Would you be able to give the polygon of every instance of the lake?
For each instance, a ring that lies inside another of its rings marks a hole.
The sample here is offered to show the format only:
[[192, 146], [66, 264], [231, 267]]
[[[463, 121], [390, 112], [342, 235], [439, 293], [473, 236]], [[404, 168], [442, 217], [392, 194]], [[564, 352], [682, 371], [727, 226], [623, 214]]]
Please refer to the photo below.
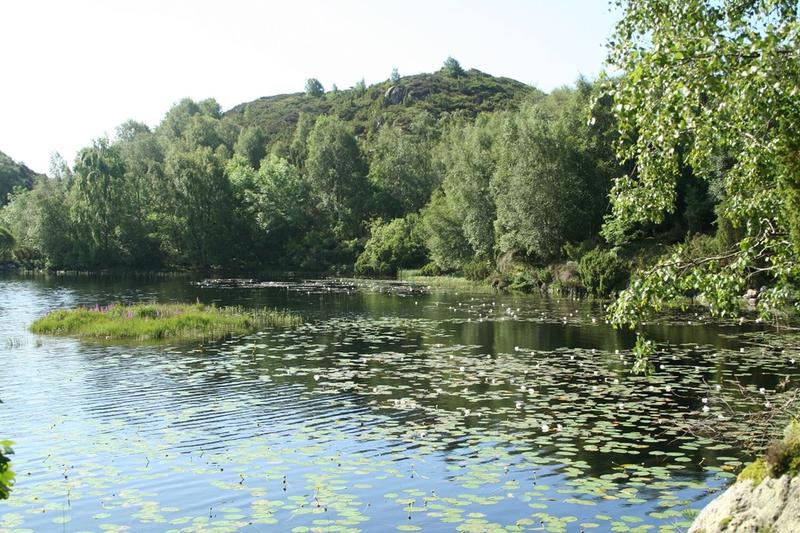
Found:
[[[533, 531], [679, 531], [687, 527], [695, 513], [718, 494], [754, 454], [736, 443], [761, 436], [758, 415], [797, 384], [800, 349], [751, 321], [716, 323], [696, 312], [665, 317], [645, 328], [658, 347], [647, 373], [633, 373], [633, 333], [614, 330], [604, 322], [602, 302], [538, 296], [448, 292], [403, 283], [336, 281], [194, 283], [182, 278], [0, 277], [0, 400], [0, 437], [15, 440], [13, 467], [18, 477], [10, 500], [0, 503], [0, 531]], [[301, 313], [307, 324], [210, 343], [119, 345], [31, 335], [26, 328], [36, 318], [55, 308], [120, 302], [172, 300], [285, 308]]]

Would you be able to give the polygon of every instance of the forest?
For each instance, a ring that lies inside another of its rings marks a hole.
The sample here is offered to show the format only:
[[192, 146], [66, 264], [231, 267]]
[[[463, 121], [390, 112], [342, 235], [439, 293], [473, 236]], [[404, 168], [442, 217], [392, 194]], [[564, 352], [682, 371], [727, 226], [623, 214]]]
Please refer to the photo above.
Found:
[[[428, 273], [459, 273], [524, 290], [537, 288], [555, 279], [548, 264], [570, 265], [595, 248], [594, 261], [615, 271], [589, 283], [594, 291], [607, 292], [617, 285], [627, 251], [613, 250], [599, 232], [609, 209], [609, 191], [620, 170], [613, 151], [616, 129], [608, 98], [601, 97], [597, 84], [584, 79], [546, 95], [526, 85], [464, 69], [450, 58], [438, 73], [401, 78], [396, 73], [382, 85], [324, 92], [319, 81], [309, 79], [305, 93], [257, 101], [223, 114], [217, 102], [184, 100], [174, 106], [154, 129], [131, 120], [119, 126], [113, 138], [101, 138], [79, 152], [73, 166], [55, 156], [48, 175], [11, 182], [0, 219], [14, 243], [6, 253], [24, 267], [70, 270], [129, 269], [140, 270], [209, 268], [295, 270], [393, 277], [399, 269], [422, 268]], [[712, 228], [714, 196], [689, 173], [682, 178], [679, 210], [665, 223], [641, 228], [641, 237], [669, 243]], [[580, 283], [578, 276], [561, 273], [563, 283]]]
[[[0, 214], [3, 257], [27, 269], [84, 270], [158, 270], [299, 271], [325, 274], [392, 277], [403, 269], [418, 269], [422, 275], [457, 274], [504, 289], [584, 292], [604, 296], [629, 288], [611, 311], [615, 322], [635, 325], [639, 317], [683, 297], [699, 298], [715, 315], [735, 312], [746, 294], [769, 317], [797, 301], [798, 196], [797, 131], [797, 62], [789, 46], [796, 17], [791, 7], [765, 2], [743, 11], [699, 10], [691, 16], [666, 10], [663, 16], [679, 18], [680, 24], [664, 27], [657, 14], [633, 3], [618, 25], [608, 61], [625, 75], [585, 79], [547, 93], [516, 81], [466, 69], [450, 56], [438, 72], [402, 77], [395, 68], [387, 80], [367, 87], [362, 79], [344, 91], [309, 77], [303, 93], [267, 97], [223, 111], [215, 100], [177, 102], [154, 128], [132, 120], [120, 125], [112, 138], [99, 138], [79, 152], [72, 165], [55, 155], [47, 177], [3, 171], [2, 191], [9, 190]], [[685, 61], [690, 52], [709, 64]], [[699, 38], [690, 28], [705, 27]], [[761, 28], [772, 19], [782, 24]]]

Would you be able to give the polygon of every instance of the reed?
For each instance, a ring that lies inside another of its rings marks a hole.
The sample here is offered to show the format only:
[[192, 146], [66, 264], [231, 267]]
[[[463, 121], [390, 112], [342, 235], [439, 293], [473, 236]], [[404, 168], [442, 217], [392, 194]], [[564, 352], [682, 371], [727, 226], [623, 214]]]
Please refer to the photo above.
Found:
[[139, 304], [130, 305], [116, 304], [101, 306], [54, 310], [30, 325], [30, 332], [41, 334], [117, 340], [209, 340], [233, 335], [250, 333], [264, 327], [293, 326], [301, 323], [303, 319], [299, 315], [286, 311], [270, 309], [248, 309], [241, 307], [219, 307], [201, 304]]

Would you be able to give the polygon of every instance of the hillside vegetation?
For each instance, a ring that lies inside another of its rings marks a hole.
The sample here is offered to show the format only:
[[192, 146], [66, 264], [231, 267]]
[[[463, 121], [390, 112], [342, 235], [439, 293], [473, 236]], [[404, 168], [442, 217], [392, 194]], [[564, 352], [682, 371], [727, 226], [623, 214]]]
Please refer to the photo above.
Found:
[[[680, 155], [697, 148], [678, 126], [662, 155], [666, 168], [651, 160], [650, 148], [663, 141], [653, 123], [638, 120], [637, 101], [652, 105], [652, 121], [664, 121], [660, 104], [644, 100], [661, 89], [638, 95], [640, 84], [624, 76], [598, 82], [582, 79], [547, 94], [516, 81], [464, 68], [450, 57], [438, 72], [401, 77], [395, 70], [389, 80], [367, 87], [362, 80], [347, 90], [326, 90], [317, 79], [308, 79], [303, 93], [272, 96], [241, 104], [223, 113], [216, 101], [183, 100], [171, 108], [155, 128], [131, 120], [121, 125], [113, 138], [99, 138], [80, 152], [71, 166], [56, 160], [51, 177], [36, 179], [32, 190], [18, 189], [0, 212], [6, 252], [23, 267], [66, 269], [283, 269], [393, 277], [401, 269], [418, 269], [424, 275], [458, 274], [508, 289], [586, 291], [602, 297], [627, 288], [632, 271], [684, 264], [660, 277], [638, 276], [615, 320], [635, 324], [636, 316], [707, 288], [706, 300], [715, 302], [714, 312], [731, 312], [746, 291], [782, 284], [772, 303], [795, 302], [796, 269], [790, 259], [798, 231], [769, 225], [769, 212], [755, 225], [747, 221], [731, 170], [737, 169], [736, 140], [687, 158]], [[778, 201], [796, 202], [794, 181], [780, 181], [786, 196], [762, 195], [758, 199], [774, 201], [772, 210], [794, 224], [797, 213]], [[749, 257], [747, 235], [761, 243], [757, 256]], [[702, 279], [686, 276], [696, 262], [706, 269]], [[779, 259], [782, 268], [764, 267], [767, 258]], [[764, 242], [766, 234], [794, 239]], [[734, 276], [716, 278], [720, 266]], [[638, 76], [634, 60], [626, 69]], [[769, 158], [759, 161], [760, 168], [769, 168]], [[763, 234], [749, 235], [757, 225]]]
[[444, 70], [430, 74], [420, 74], [402, 77], [395, 81], [389, 80], [366, 87], [359, 82], [355, 87], [345, 90], [336, 90], [321, 94], [297, 93], [264, 97], [254, 101], [238, 105], [225, 113], [225, 117], [241, 127], [256, 126], [273, 142], [290, 140], [301, 113], [315, 118], [320, 115], [332, 115], [346, 123], [355, 135], [373, 137], [385, 123], [406, 127], [422, 114], [428, 114], [433, 121], [455, 113], [472, 119], [479, 114], [518, 108], [527, 98], [543, 94], [536, 89], [512, 79], [495, 77], [471, 68], [459, 76], [450, 76]]
[[36, 173], [23, 164], [14, 161], [7, 155], [0, 151], [0, 206], [7, 204], [8, 195], [12, 192], [15, 187], [21, 187], [27, 189], [32, 188]]

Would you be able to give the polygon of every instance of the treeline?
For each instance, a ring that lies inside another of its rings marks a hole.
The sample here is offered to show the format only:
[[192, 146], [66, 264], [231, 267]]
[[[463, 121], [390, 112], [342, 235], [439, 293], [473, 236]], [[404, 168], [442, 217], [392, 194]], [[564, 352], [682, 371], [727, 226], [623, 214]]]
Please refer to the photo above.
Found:
[[[590, 81], [582, 80], [546, 95], [532, 91], [518, 108], [478, 114], [416, 112], [378, 126], [357, 137], [352, 124], [333, 114], [300, 113], [291, 135], [270, 135], [256, 122], [243, 126], [224, 117], [217, 102], [185, 100], [174, 106], [154, 129], [132, 120], [121, 125], [112, 139], [99, 139], [79, 152], [72, 168], [56, 157], [48, 177], [39, 177], [30, 189], [17, 186], [0, 212], [0, 225], [9, 231], [13, 258], [25, 267], [88, 270], [119, 268], [143, 270], [187, 268], [290, 269], [389, 276], [401, 268], [424, 268], [426, 273], [461, 272], [473, 278], [497, 276], [501, 283], [529, 288], [547, 281], [537, 265], [578, 258], [593, 248], [606, 247], [601, 233], [613, 179], [622, 174], [612, 151], [617, 133], [610, 104]], [[708, 229], [713, 219], [713, 201], [687, 174], [680, 211], [660, 225], [641, 229], [641, 235], [681, 239], [686, 232]], [[463, 71], [448, 70], [442, 75], [463, 76]]]

